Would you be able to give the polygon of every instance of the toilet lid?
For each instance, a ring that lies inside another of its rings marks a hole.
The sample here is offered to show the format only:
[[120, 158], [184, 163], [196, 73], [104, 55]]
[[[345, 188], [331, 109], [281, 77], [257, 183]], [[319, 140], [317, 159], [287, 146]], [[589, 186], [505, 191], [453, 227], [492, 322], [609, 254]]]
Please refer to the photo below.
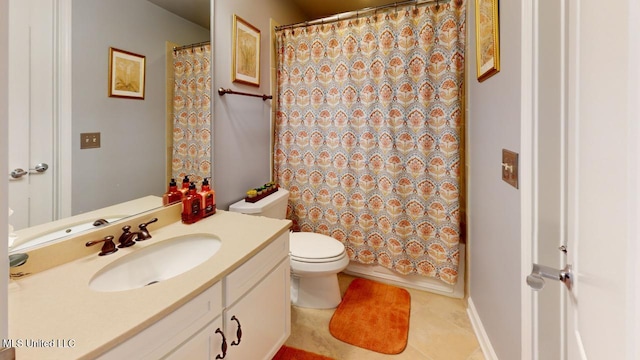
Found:
[[290, 251], [292, 259], [303, 261], [316, 260], [311, 262], [316, 262], [319, 260], [327, 262], [342, 257], [345, 252], [344, 245], [339, 241], [331, 237], [321, 234], [306, 232], [294, 232], [290, 234]]

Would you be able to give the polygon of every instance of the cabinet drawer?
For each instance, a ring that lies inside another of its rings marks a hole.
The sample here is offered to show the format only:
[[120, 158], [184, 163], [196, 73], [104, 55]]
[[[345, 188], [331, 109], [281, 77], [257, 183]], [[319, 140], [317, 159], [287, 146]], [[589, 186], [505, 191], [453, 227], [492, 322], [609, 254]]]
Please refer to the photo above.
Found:
[[222, 283], [218, 282], [201, 294], [197, 296], [184, 305], [160, 320], [99, 357], [99, 359], [156, 359], [171, 351], [190, 337], [197, 331], [222, 313]]
[[225, 282], [225, 306], [231, 305], [251, 289], [279, 263], [285, 258], [289, 257], [289, 231], [284, 232], [270, 244], [226, 277]]

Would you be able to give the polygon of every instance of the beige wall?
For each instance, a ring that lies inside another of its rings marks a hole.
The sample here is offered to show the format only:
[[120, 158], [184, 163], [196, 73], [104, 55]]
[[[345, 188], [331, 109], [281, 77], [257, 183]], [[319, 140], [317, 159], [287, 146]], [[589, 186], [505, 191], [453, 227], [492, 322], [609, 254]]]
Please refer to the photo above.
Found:
[[521, 22], [521, 1], [500, 1], [500, 43], [501, 69], [499, 73], [481, 83], [476, 80], [475, 37], [475, 1], [468, 1], [468, 19], [467, 90], [467, 144], [468, 186], [467, 190], [468, 204], [469, 283], [470, 296], [495, 351], [500, 359], [519, 359], [521, 346], [520, 291], [522, 283], [520, 257], [521, 252], [520, 227], [520, 192], [501, 180], [501, 153], [503, 148], [520, 153], [521, 65]]
[[[230, 204], [244, 197], [247, 190], [261, 185], [271, 180], [271, 115], [275, 102], [258, 98], [233, 95], [218, 96], [216, 89], [222, 87], [244, 92], [259, 94], [272, 94], [270, 63], [271, 29], [270, 24], [271, 19], [280, 24], [288, 24], [303, 20], [302, 15], [295, 6], [281, 0], [215, 0], [213, 11], [214, 17], [213, 21], [214, 43], [213, 47], [214, 79], [213, 87], [214, 107], [213, 125], [214, 129], [214, 147], [213, 156], [214, 170], [213, 181], [218, 208], [226, 210]], [[239, 84], [231, 82], [232, 36], [232, 26], [234, 13], [260, 30], [261, 34], [260, 79], [260, 87]]]

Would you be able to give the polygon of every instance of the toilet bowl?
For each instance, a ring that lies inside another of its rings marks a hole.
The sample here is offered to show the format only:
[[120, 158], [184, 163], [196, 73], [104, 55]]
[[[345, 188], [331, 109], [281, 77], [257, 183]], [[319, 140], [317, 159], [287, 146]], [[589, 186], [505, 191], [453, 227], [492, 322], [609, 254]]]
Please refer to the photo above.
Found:
[[[291, 299], [293, 305], [309, 308], [322, 309], [336, 308], [341, 300], [341, 296], [337, 277], [337, 273], [345, 269], [350, 262], [344, 246], [341, 242], [327, 235], [307, 232], [291, 232], [290, 237]], [[281, 187], [278, 191], [254, 203], [247, 202], [241, 200], [229, 206], [229, 211], [282, 219], [286, 218], [286, 211], [289, 192]]]
[[290, 249], [291, 281], [292, 285], [291, 294], [293, 304], [302, 307], [321, 309], [336, 308], [341, 301], [341, 295], [337, 278], [337, 273], [345, 269], [350, 263], [343, 244], [337, 240], [325, 235], [307, 232], [292, 232], [290, 236]]

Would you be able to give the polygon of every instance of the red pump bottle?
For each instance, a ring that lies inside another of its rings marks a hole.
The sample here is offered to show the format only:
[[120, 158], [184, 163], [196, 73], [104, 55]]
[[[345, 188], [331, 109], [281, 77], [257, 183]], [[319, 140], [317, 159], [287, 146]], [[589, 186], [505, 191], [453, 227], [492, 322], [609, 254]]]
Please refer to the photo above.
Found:
[[182, 201], [182, 222], [186, 224], [191, 224], [196, 222], [201, 219], [203, 215], [201, 207], [202, 203], [202, 197], [196, 190], [196, 185], [192, 182], [189, 187], [189, 191]]
[[202, 183], [200, 194], [202, 197], [202, 205], [203, 217], [207, 217], [212, 215], [216, 213], [216, 207], [215, 192], [210, 187], [209, 182], [207, 178], [205, 178]]
[[186, 196], [189, 190], [190, 182], [188, 175], [185, 175], [182, 181], [182, 187], [178, 190], [182, 192], [183, 196]]
[[168, 190], [163, 196], [163, 205], [165, 206], [176, 203], [181, 201], [183, 197], [183, 193], [179, 190], [177, 189], [177, 185], [175, 179], [172, 178], [170, 183], [169, 184]]

